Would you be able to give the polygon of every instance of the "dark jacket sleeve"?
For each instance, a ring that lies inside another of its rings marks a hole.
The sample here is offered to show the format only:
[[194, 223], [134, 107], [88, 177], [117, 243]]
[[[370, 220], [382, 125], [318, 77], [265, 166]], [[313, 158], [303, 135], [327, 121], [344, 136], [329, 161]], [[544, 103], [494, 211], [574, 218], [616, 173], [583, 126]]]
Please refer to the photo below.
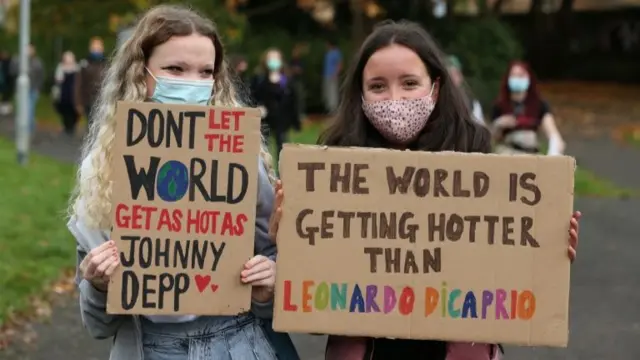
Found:
[[[277, 248], [275, 243], [269, 235], [269, 223], [272, 210], [275, 199], [274, 190], [269, 180], [268, 174], [261, 161], [259, 166], [258, 193], [258, 199], [256, 213], [256, 227], [254, 245], [254, 254], [265, 256], [276, 262], [277, 254]], [[264, 303], [260, 302], [252, 301], [251, 308], [252, 312], [259, 318], [272, 318], [273, 314], [273, 300]]]

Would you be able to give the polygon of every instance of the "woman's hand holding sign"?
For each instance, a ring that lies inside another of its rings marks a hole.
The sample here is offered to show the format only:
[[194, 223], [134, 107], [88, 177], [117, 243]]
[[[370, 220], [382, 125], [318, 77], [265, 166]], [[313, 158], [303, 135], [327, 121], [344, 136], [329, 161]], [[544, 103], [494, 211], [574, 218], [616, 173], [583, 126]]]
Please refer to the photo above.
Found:
[[270, 300], [273, 296], [275, 284], [275, 280], [276, 266], [274, 261], [262, 255], [257, 255], [252, 258], [244, 265], [244, 269], [241, 273], [241, 281], [246, 284], [250, 284], [253, 286], [252, 291], [252, 297], [255, 301], [266, 302]]
[[580, 211], [574, 212], [570, 221], [569, 241], [568, 255], [572, 263], [575, 259], [577, 254], [576, 251], [578, 243], [579, 225], [579, 221], [582, 215]]
[[114, 240], [106, 242], [89, 252], [82, 261], [79, 268], [83, 275], [83, 278], [87, 280], [97, 289], [106, 293], [108, 286], [109, 280], [111, 276], [117, 268], [119, 264], [118, 252]]

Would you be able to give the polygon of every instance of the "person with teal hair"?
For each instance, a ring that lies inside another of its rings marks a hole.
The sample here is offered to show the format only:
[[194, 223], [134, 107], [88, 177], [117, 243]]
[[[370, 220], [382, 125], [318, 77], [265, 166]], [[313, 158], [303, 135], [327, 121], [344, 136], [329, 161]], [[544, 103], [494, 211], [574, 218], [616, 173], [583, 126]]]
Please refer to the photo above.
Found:
[[484, 125], [485, 123], [483, 112], [480, 102], [474, 97], [469, 88], [465, 86], [464, 77], [462, 71], [462, 64], [456, 55], [449, 55], [447, 58], [447, 67], [451, 78], [455, 86], [461, 90], [469, 108], [472, 113], [475, 120], [479, 123]]

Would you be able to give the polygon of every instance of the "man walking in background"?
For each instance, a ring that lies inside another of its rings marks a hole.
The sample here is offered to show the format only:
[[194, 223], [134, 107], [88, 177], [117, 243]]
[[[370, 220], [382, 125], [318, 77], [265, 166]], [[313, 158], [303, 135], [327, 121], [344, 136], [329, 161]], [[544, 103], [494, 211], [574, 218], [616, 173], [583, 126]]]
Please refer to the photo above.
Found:
[[104, 44], [101, 38], [95, 37], [90, 42], [88, 57], [80, 62], [80, 70], [76, 76], [75, 89], [75, 102], [79, 114], [84, 114], [89, 126], [91, 123], [91, 112], [96, 101], [102, 82], [106, 65], [104, 53]]
[[0, 51], [0, 81], [2, 85], [0, 86], [1, 90], [0, 95], [0, 115], [6, 115], [12, 113], [12, 100], [15, 84], [15, 79], [11, 73], [11, 58], [10, 54], [6, 51]]
[[341, 52], [338, 48], [336, 42], [331, 39], [327, 41], [327, 52], [325, 53], [323, 75], [323, 98], [325, 105], [327, 111], [331, 114], [336, 111], [339, 101], [339, 75], [342, 68], [342, 56]]

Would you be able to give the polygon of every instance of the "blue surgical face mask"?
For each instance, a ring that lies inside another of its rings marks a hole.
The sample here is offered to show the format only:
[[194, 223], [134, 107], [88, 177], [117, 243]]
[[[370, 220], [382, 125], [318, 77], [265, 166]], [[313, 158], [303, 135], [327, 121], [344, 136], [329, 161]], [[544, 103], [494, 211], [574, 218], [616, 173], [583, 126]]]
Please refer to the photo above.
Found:
[[202, 105], [207, 105], [213, 93], [214, 80], [188, 80], [163, 77], [156, 77], [147, 69], [149, 73], [155, 80], [156, 84], [151, 100], [158, 103], [167, 104], [179, 104]]
[[269, 70], [274, 71], [280, 70], [282, 66], [282, 64], [281, 60], [274, 58], [267, 60], [267, 66]]
[[89, 56], [90, 56], [91, 59], [96, 60], [102, 60], [104, 56], [103, 52], [97, 51], [91, 51]]
[[530, 85], [530, 79], [525, 77], [509, 77], [508, 80], [508, 85], [509, 89], [513, 92], [523, 92], [527, 91]]

